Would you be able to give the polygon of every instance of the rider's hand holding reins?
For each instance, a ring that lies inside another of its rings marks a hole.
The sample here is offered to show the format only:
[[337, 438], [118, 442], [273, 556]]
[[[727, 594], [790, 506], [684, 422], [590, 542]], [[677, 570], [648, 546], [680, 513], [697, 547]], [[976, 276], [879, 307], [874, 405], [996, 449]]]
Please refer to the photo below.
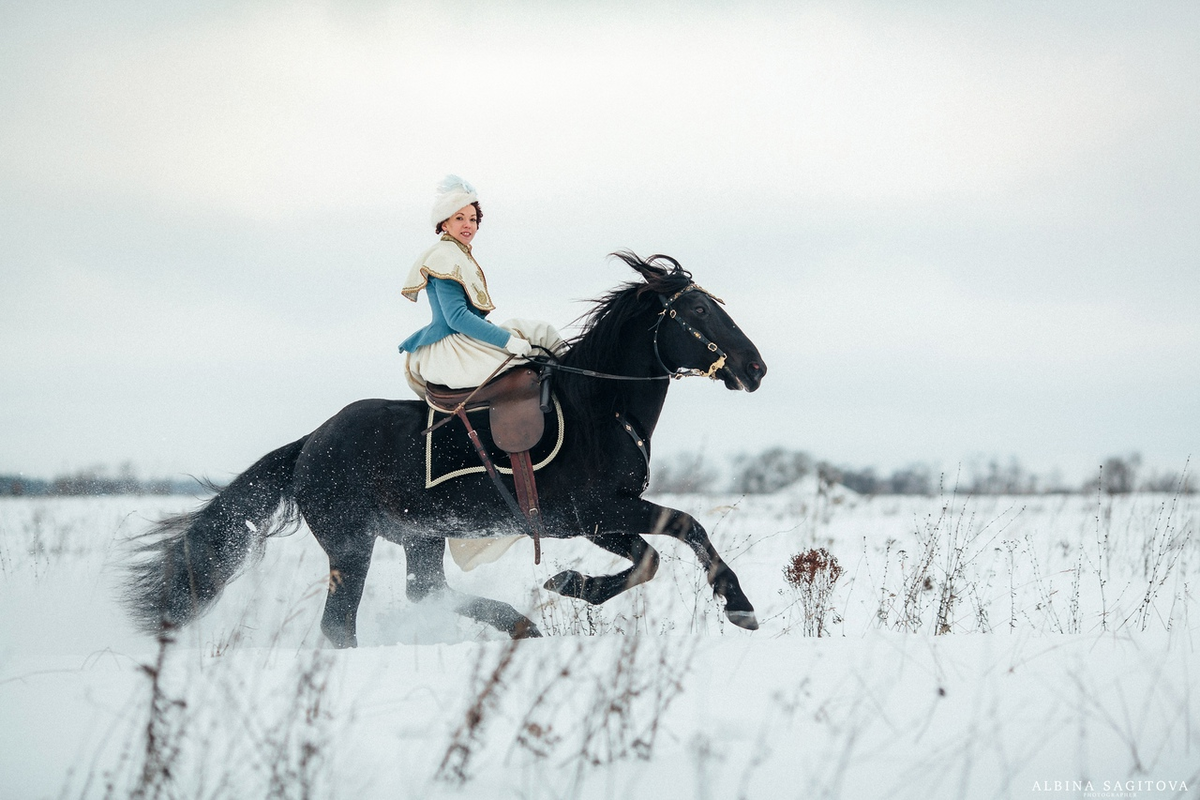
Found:
[[531, 352], [532, 347], [529, 341], [515, 334], [510, 336], [505, 345], [505, 350], [510, 353], [516, 356], [528, 356]]

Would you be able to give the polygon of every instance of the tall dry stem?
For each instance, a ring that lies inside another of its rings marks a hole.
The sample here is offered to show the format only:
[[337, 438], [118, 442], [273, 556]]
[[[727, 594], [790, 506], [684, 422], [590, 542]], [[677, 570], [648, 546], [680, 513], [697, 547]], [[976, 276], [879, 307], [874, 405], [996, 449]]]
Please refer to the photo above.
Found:
[[818, 548], [794, 555], [784, 570], [784, 577], [788, 584], [798, 591], [805, 615], [804, 632], [806, 636], [823, 636], [826, 632], [826, 621], [829, 614], [829, 600], [836, 584], [844, 571], [834, 556], [824, 548]]

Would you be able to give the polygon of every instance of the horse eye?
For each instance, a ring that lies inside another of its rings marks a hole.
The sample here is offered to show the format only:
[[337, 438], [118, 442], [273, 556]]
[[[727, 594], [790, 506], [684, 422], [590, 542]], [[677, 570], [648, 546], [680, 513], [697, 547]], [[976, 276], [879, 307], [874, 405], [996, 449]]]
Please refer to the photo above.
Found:
[[707, 313], [706, 309], [702, 306], [696, 306], [693, 312], [700, 316], [702, 316]]

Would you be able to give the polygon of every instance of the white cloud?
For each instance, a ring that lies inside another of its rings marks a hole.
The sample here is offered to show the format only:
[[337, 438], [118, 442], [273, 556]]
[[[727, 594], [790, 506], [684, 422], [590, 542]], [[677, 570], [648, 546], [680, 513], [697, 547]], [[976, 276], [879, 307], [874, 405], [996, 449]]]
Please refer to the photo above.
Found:
[[36, 85], [23, 92], [0, 133], [6, 148], [4, 170], [34, 184], [102, 195], [113, 192], [257, 217], [325, 209], [391, 206], [428, 193], [427, 183], [456, 163], [486, 174], [518, 195], [550, 182], [585, 187], [602, 197], [633, 188], [653, 198], [680, 191], [705, 193], [745, 204], [765, 194], [824, 204], [902, 204], [1008, 198], [1031, 182], [1094, 162], [1158, 114], [1169, 86], [1155, 85], [1118, 55], [1032, 31], [1025, 37], [981, 38], [985, 25], [836, 14], [826, 10], [699, 17], [685, 25], [636, 23], [618, 15], [572, 29], [531, 11], [458, 23], [427, 7], [405, 5], [365, 19], [303, 6], [250, 6], [235, 15], [156, 29], [114, 27], [53, 43]]
[[[103, 5], [71, 24], [45, 20], [65, 12], [32, 5], [24, 23], [0, 26], [0, 231], [5, 237], [0, 322], [6, 353], [10, 429], [47, 431], [57, 403], [80, 371], [121, 411], [128, 368], [181, 376], [142, 409], [164, 427], [214, 401], [222, 373], [254, 381], [256, 358], [297, 382], [276, 390], [295, 418], [318, 421], [358, 391], [403, 394], [393, 345], [425, 312], [386, 294], [430, 232], [423, 223], [432, 186], [444, 172], [460, 172], [482, 188], [489, 216], [479, 245], [506, 313], [565, 321], [581, 309], [567, 301], [606, 290], [628, 273], [600, 266], [604, 253], [622, 246], [677, 255], [720, 295], [762, 348], [772, 374], [754, 398], [705, 395], [696, 408], [716, 414], [794, 413], [809, 415], [795, 442], [834, 458], [924, 459], [929, 426], [942, 431], [938, 453], [1010, 441], [1021, 456], [1049, 461], [1032, 407], [1052, 404], [1064, 442], [1072, 419], [1095, 421], [1071, 446], [1092, 453], [1098, 441], [1169, 441], [1184, 453], [1197, 428], [1179, 410], [1196, 394], [1197, 210], [1200, 203], [1200, 64], [1195, 57], [1196, 13], [1183, 3], [1129, 16], [1107, 4], [922, 9], [909, 5], [700, 5], [618, 4], [305, 4], [288, 2], [186, 12]], [[243, 430], [275, 430], [277, 413], [233, 393], [219, 416], [244, 414]], [[61, 448], [13, 441], [11, 468], [38, 468], [36, 459], [75, 457], [65, 434]], [[114, 415], [108, 451], [139, 458]], [[321, 383], [324, 395], [301, 387], [298, 363]]]

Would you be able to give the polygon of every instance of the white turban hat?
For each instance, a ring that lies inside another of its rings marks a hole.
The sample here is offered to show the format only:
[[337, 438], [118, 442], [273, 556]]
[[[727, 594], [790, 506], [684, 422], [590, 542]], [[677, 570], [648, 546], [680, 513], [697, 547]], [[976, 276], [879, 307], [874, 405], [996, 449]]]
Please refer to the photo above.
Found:
[[431, 222], [435, 227], [452, 216], [455, 212], [464, 207], [478, 201], [477, 193], [473, 186], [461, 178], [455, 175], [447, 175], [438, 186], [436, 198], [431, 212]]

